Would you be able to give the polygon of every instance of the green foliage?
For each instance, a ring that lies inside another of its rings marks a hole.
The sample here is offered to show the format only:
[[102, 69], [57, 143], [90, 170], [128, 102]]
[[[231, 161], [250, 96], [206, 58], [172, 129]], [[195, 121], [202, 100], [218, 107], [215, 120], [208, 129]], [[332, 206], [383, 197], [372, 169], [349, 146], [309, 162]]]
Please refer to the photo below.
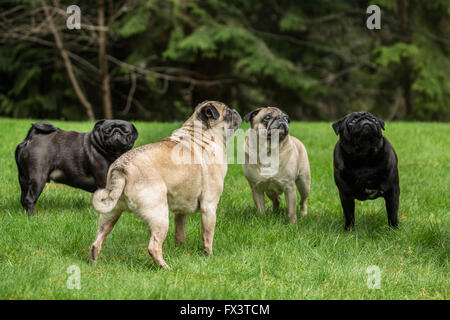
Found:
[[[32, 95], [37, 89], [32, 85], [38, 83], [41, 77], [42, 70], [39, 65], [30, 65], [28, 61], [34, 58], [42, 58], [42, 54], [36, 49], [30, 47], [23, 43], [19, 43], [16, 47], [6, 47], [0, 48], [0, 71], [4, 76], [3, 81], [0, 82], [0, 88], [2, 88], [0, 96], [0, 111], [5, 114], [9, 114], [14, 116], [25, 115], [29, 115], [33, 107], [37, 105], [42, 106], [41, 102], [44, 97], [38, 94]], [[5, 84], [4, 79], [9, 79]]]
[[391, 63], [400, 63], [402, 58], [410, 57], [418, 53], [418, 48], [414, 45], [409, 45], [401, 42], [395, 44], [391, 46], [380, 46], [374, 49], [375, 54], [379, 54], [375, 61], [384, 67], [386, 67]]
[[418, 94], [417, 100], [419, 108], [417, 108], [417, 112], [423, 117], [428, 117], [434, 113], [436, 113], [450, 109], [450, 63], [448, 56], [444, 56], [441, 51], [430, 43], [422, 49], [420, 56], [417, 57], [415, 68], [417, 76], [412, 86], [412, 90]]
[[300, 12], [287, 11], [281, 18], [279, 22], [279, 29], [282, 31], [303, 31], [307, 30], [307, 23], [308, 19]]
[[183, 40], [184, 36], [183, 30], [180, 28], [174, 28], [171, 33], [167, 48], [163, 54], [163, 58], [168, 58], [173, 60], [186, 61], [190, 61], [188, 60], [194, 61], [194, 58], [190, 59], [188, 57], [184, 56], [183, 55], [179, 49], [179, 43]]
[[136, 13], [135, 11], [131, 12], [127, 16], [120, 20], [112, 26], [114, 31], [118, 33], [122, 38], [128, 38], [132, 36], [140, 33], [146, 30], [147, 28], [149, 17], [149, 13], [143, 10]]
[[[401, 2], [388, 0], [366, 1], [254, 1], [232, 0], [179, 1], [136, 0], [127, 3], [126, 8], [110, 26], [108, 37], [108, 54], [115, 58], [109, 64], [114, 112], [120, 118], [155, 120], [182, 119], [193, 106], [206, 99], [222, 100], [244, 113], [262, 104], [278, 106], [287, 111], [293, 119], [335, 119], [348, 112], [363, 109], [389, 119], [450, 120], [449, 96], [450, 18], [450, 1], [409, 0], [405, 9]], [[72, 119], [85, 117], [71, 86], [57, 50], [24, 40], [11, 42], [0, 48], [0, 115], [68, 118]], [[96, 35], [89, 37], [82, 31], [64, 32], [67, 49], [93, 66], [98, 67]], [[80, 59], [73, 59], [72, 63], [83, 90], [100, 117], [102, 109], [98, 78]], [[381, 30], [369, 30], [365, 27], [366, 9], [371, 4], [378, 4], [382, 10]], [[138, 78], [131, 106], [127, 113], [122, 113], [132, 86], [132, 72]], [[118, 0], [106, 12], [106, 20], [123, 8], [126, 0]], [[93, 2], [83, 13], [91, 21], [96, 22], [96, 6]], [[38, 2], [22, 1], [25, 6], [39, 6]], [[0, 5], [10, 10], [14, 3]], [[48, 33], [44, 40], [54, 41]], [[399, 91], [402, 99], [396, 99]], [[66, 5], [71, 1], [60, 1]]]
[[394, 13], [397, 9], [397, 1], [387, 0], [374, 0], [376, 1], [371, 1], [370, 5], [371, 4], [378, 5], [383, 11], [383, 9], [385, 10], [394, 11]]
[[247, 57], [242, 58], [237, 61], [236, 66], [237, 70], [248, 76], [256, 76], [260, 75], [272, 78], [282, 87], [286, 87], [292, 89], [307, 89], [316, 84], [316, 80], [304, 74], [299, 70], [301, 69], [295, 67], [291, 61], [278, 57], [271, 52], [265, 44], [261, 43], [259, 47], [250, 55]]

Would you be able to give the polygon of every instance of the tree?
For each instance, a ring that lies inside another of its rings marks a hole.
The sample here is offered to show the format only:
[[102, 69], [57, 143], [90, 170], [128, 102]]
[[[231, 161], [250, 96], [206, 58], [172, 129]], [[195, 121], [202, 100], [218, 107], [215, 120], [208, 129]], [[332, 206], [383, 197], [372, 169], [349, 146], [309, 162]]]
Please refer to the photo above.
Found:
[[100, 75], [103, 101], [104, 115], [106, 119], [112, 119], [113, 117], [111, 98], [110, 88], [110, 84], [108, 68], [108, 64], [106, 52], [107, 44], [107, 34], [108, 28], [105, 27], [104, 0], [98, 0], [98, 10], [99, 46], [99, 57]]
[[[206, 99], [216, 99], [226, 102], [244, 113], [258, 106], [271, 105], [280, 107], [296, 119], [331, 120], [353, 110], [367, 110], [387, 119], [450, 120], [450, 44], [449, 40], [450, 2], [444, 0], [428, 1], [424, 0], [332, 1], [323, 0], [302, 2], [267, 0], [256, 1], [182, 0], [97, 0], [96, 4], [80, 3], [82, 11], [82, 30], [72, 31], [65, 29], [66, 7], [70, 0], [53, 1], [49, 10], [81, 91], [90, 102], [97, 116], [152, 120], [180, 120], [185, 118], [196, 104]], [[41, 6], [30, 0], [1, 4], [0, 25], [0, 114], [19, 117], [30, 116], [45, 117], [80, 118], [80, 101], [59, 49]], [[366, 29], [366, 10], [369, 4], [380, 5], [382, 13], [380, 30]]]

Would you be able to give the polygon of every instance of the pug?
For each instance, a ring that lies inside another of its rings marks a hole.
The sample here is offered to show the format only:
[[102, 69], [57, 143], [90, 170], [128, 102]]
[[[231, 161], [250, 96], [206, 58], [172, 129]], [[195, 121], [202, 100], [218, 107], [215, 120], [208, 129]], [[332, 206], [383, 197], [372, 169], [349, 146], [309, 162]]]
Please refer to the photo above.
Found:
[[167, 269], [167, 265], [163, 258], [162, 247], [168, 231], [169, 223], [169, 210], [174, 211], [175, 237], [176, 243], [183, 243], [185, 239], [185, 224], [187, 215], [192, 214], [200, 210], [202, 214], [202, 234], [204, 249], [207, 254], [211, 254], [216, 220], [216, 208], [223, 190], [224, 179], [227, 171], [226, 154], [225, 149], [226, 143], [241, 123], [241, 118], [237, 111], [231, 109], [223, 103], [215, 101], [205, 101], [197, 106], [189, 119], [169, 137], [155, 143], [145, 145], [127, 152], [116, 160], [109, 169], [106, 187], [95, 192], [92, 200], [94, 209], [99, 213], [98, 231], [89, 253], [88, 262], [95, 262], [101, 249], [103, 241], [113, 228], [123, 211], [130, 211], [147, 224], [151, 235], [148, 247], [149, 254], [160, 267]]
[[[245, 159], [243, 166], [244, 174], [249, 183], [257, 210], [262, 214], [265, 210], [265, 193], [272, 202], [272, 210], [277, 209], [281, 201], [280, 194], [285, 193], [289, 222], [293, 223], [297, 222], [297, 201], [296, 186], [301, 196], [300, 205], [300, 214], [304, 217], [307, 213], [307, 200], [310, 190], [310, 167], [306, 147], [296, 138], [289, 135], [289, 118], [286, 113], [275, 107], [265, 107], [256, 109], [245, 116], [244, 120], [251, 123], [252, 132], [256, 135], [256, 139], [252, 139], [250, 135], [246, 137], [244, 145]], [[264, 162], [262, 157], [265, 153], [270, 154], [269, 159], [275, 152], [279, 155]], [[262, 142], [267, 142], [267, 148]], [[278, 135], [274, 141], [274, 134]], [[275, 167], [271, 168], [275, 162]]]
[[131, 149], [138, 136], [138, 132], [132, 123], [120, 120], [102, 120], [97, 122], [91, 132], [83, 133], [62, 130], [45, 121], [32, 124], [25, 139], [18, 145], [15, 151], [15, 155], [21, 192], [21, 204], [32, 216], [36, 203], [46, 183], [50, 181], [61, 183], [90, 192], [105, 187], [109, 165], [125, 152]]
[[385, 125], [383, 120], [378, 119], [368, 112], [353, 112], [331, 125], [334, 131], [339, 138], [334, 150], [334, 179], [338, 188], [345, 218], [345, 229], [354, 228], [354, 213], [355, 207], [354, 202], [355, 198], [362, 201], [369, 199], [384, 198], [388, 217], [388, 224], [395, 229], [398, 225], [399, 193], [400, 195], [398, 168], [398, 159], [394, 149], [386, 137], [382, 135]]

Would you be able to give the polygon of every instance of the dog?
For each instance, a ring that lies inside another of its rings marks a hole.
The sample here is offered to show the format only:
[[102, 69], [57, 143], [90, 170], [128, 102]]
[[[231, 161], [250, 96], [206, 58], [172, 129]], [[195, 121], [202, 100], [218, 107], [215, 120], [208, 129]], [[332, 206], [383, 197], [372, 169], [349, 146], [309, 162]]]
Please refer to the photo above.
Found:
[[[148, 247], [149, 254], [158, 265], [165, 269], [170, 268], [163, 259], [162, 246], [167, 234], [169, 225], [169, 210], [174, 211], [175, 233], [175, 241], [182, 244], [185, 239], [185, 224], [187, 215], [201, 210], [202, 216], [202, 235], [205, 254], [211, 254], [216, 220], [216, 208], [223, 190], [224, 179], [227, 171], [225, 152], [226, 142], [240, 125], [241, 118], [237, 111], [218, 101], [205, 101], [197, 106], [189, 119], [169, 137], [155, 143], [145, 145], [127, 152], [116, 160], [109, 169], [106, 188], [96, 191], [93, 196], [93, 207], [99, 214], [98, 231], [89, 253], [88, 262], [96, 262], [104, 240], [111, 231], [123, 211], [131, 211], [148, 225], [151, 235]], [[181, 154], [189, 156], [189, 161], [183, 162], [179, 160]]]
[[[278, 209], [281, 201], [280, 194], [284, 193], [286, 199], [288, 214], [288, 219], [291, 224], [297, 222], [297, 201], [296, 186], [298, 189], [301, 197], [300, 206], [300, 214], [305, 217], [307, 213], [307, 199], [310, 192], [310, 170], [309, 161], [306, 149], [303, 144], [296, 138], [289, 135], [289, 118], [287, 114], [279, 109], [274, 107], [263, 107], [255, 110], [247, 114], [244, 118], [245, 121], [251, 123], [251, 128], [256, 133], [257, 139], [252, 140], [248, 135], [244, 143], [245, 161], [243, 168], [244, 174], [248, 181], [251, 188], [254, 201], [258, 212], [262, 214], [265, 210], [265, 193], [272, 202], [272, 210]], [[264, 163], [261, 159], [261, 152], [265, 152], [268, 150], [272, 153], [274, 147], [278, 148], [278, 159], [273, 159], [278, 161], [278, 166], [273, 170], [267, 170], [273, 163]], [[278, 140], [273, 146], [273, 133], [278, 132]], [[261, 141], [267, 140], [267, 148], [261, 146]], [[252, 155], [256, 161], [251, 161]], [[256, 147], [256, 140], [260, 144]]]
[[362, 201], [369, 199], [384, 198], [388, 217], [388, 224], [395, 229], [398, 225], [399, 193], [400, 195], [398, 168], [398, 159], [394, 149], [388, 140], [381, 132], [386, 128], [383, 120], [378, 119], [368, 112], [353, 112], [331, 125], [339, 139], [334, 150], [334, 179], [338, 188], [345, 219], [345, 229], [354, 228], [354, 213], [355, 207], [354, 202], [355, 198]]
[[120, 155], [131, 149], [138, 136], [138, 132], [132, 123], [120, 120], [102, 120], [97, 122], [91, 132], [83, 133], [62, 130], [45, 121], [32, 124], [25, 139], [18, 145], [15, 151], [15, 158], [18, 169], [18, 174], [21, 191], [21, 203], [30, 215], [34, 214], [35, 205], [46, 183], [50, 181], [61, 183], [90, 192], [105, 187], [108, 168]]

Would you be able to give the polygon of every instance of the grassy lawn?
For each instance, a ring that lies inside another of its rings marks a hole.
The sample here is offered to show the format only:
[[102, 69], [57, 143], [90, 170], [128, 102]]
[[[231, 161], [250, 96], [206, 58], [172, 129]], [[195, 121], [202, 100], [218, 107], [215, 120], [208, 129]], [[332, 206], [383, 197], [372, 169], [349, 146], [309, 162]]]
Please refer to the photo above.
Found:
[[[160, 270], [147, 254], [149, 234], [145, 225], [131, 214], [124, 213], [105, 243], [96, 266], [86, 265], [88, 250], [95, 236], [98, 216], [91, 206], [91, 194], [62, 185], [47, 184], [37, 204], [34, 217], [30, 218], [21, 208], [14, 149], [25, 136], [32, 120], [0, 119], [0, 166], [0, 299], [449, 299], [450, 275], [449, 260], [450, 246], [450, 125], [433, 123], [387, 123], [386, 134], [398, 153], [401, 191], [399, 217], [401, 226], [395, 231], [388, 228], [383, 199], [356, 203], [356, 230], [348, 233], [343, 230], [343, 216], [332, 172], [332, 151], [337, 139], [329, 123], [291, 123], [291, 134], [301, 139], [307, 148], [311, 165], [312, 180], [308, 217], [299, 217], [297, 225], [287, 225], [284, 199], [280, 211], [261, 216], [257, 214], [241, 165], [229, 165], [223, 194], [218, 207], [216, 232], [214, 242], [214, 255], [207, 257], [202, 252], [200, 213], [187, 218], [187, 241], [182, 247], [174, 244], [173, 215], [164, 247], [164, 256], [172, 270]], [[170, 134], [180, 123], [149, 123], [137, 122], [136, 126], [140, 134], [136, 146], [156, 141]], [[81, 268], [81, 290], [67, 289], [67, 269], [71, 264]], [[367, 288], [367, 267], [377, 265], [381, 271], [381, 289], [375, 290]], [[69, 130], [90, 131], [93, 125], [85, 122], [54, 122], [56, 126]]]

